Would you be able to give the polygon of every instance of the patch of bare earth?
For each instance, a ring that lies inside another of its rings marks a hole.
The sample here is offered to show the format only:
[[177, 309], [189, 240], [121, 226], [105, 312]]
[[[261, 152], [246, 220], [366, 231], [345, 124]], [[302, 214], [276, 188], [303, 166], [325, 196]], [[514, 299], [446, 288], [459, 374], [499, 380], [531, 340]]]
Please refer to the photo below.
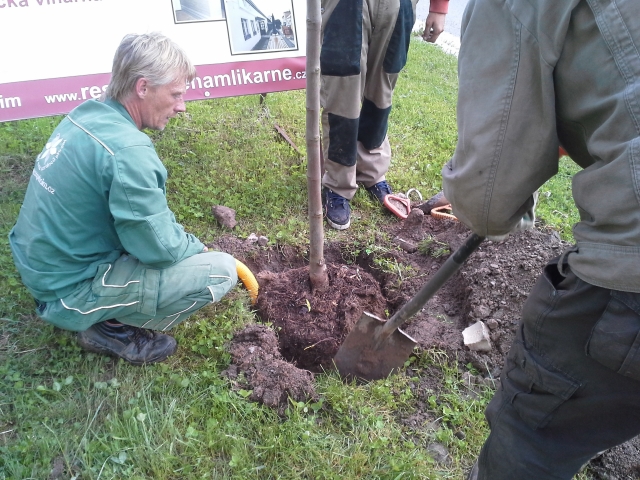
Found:
[[[290, 398], [301, 401], [317, 398], [313, 381], [314, 375], [332, 367], [332, 359], [346, 336], [365, 310], [383, 318], [394, 313], [422, 287], [448, 257], [444, 245], [451, 253], [464, 242], [470, 232], [456, 221], [435, 219], [415, 209], [406, 221], [391, 219], [386, 235], [379, 235], [380, 253], [351, 255], [356, 249], [345, 242], [325, 244], [325, 255], [331, 286], [327, 292], [311, 292], [306, 254], [289, 247], [260, 247], [255, 243], [229, 236], [221, 238], [210, 247], [230, 253], [248, 266], [257, 277], [261, 288], [256, 307], [259, 319], [273, 326], [251, 325], [237, 333], [231, 343], [232, 364], [226, 373], [236, 387], [252, 390], [251, 399], [265, 403], [283, 412]], [[555, 232], [534, 230], [512, 235], [502, 242], [484, 242], [455, 275], [403, 328], [424, 349], [437, 349], [458, 360], [461, 366], [471, 363], [480, 374], [475, 376], [464, 373], [466, 382], [494, 387], [514, 335], [524, 301], [547, 261], [561, 253], [566, 246]], [[640, 440], [634, 439], [604, 453], [592, 461], [589, 473], [594, 480], [616, 480], [640, 478]], [[400, 420], [408, 430], [434, 428], [426, 399], [442, 389], [439, 372], [436, 368], [426, 371], [412, 387], [416, 400], [416, 412]], [[480, 320], [489, 328], [491, 348], [489, 352], [470, 351], [463, 343], [462, 330]], [[379, 268], [380, 263], [403, 266], [400, 272]], [[431, 239], [431, 248], [424, 248], [426, 238]]]

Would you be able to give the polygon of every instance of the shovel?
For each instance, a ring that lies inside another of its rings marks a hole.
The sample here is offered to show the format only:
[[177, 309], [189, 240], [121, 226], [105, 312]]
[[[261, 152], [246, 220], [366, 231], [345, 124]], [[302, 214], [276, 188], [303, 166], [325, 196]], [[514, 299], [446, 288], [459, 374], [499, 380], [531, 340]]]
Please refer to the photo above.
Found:
[[472, 233], [462, 246], [450, 256], [436, 273], [421, 289], [417, 294], [413, 297], [387, 321], [381, 319], [367, 312], [364, 312], [341, 346], [334, 358], [334, 362], [339, 373], [344, 377], [365, 380], [375, 380], [384, 378], [404, 365], [417, 343], [414, 339], [398, 328], [422, 308], [426, 303], [460, 267], [485, 238]]

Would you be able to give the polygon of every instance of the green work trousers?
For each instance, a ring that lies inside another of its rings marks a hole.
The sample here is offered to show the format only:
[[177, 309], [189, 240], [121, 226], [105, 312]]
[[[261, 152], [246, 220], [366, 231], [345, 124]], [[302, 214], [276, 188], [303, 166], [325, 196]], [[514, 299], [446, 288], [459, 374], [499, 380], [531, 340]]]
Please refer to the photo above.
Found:
[[220, 252], [204, 252], [192, 256], [170, 267], [162, 269], [149, 268], [132, 256], [124, 254], [113, 263], [100, 265], [96, 277], [80, 283], [72, 293], [54, 302], [38, 303], [37, 312], [42, 319], [60, 328], [75, 331], [82, 331], [97, 323], [113, 318], [123, 324], [163, 331], [171, 329], [196, 311], [210, 303], [218, 301], [237, 283], [236, 261], [231, 255]]

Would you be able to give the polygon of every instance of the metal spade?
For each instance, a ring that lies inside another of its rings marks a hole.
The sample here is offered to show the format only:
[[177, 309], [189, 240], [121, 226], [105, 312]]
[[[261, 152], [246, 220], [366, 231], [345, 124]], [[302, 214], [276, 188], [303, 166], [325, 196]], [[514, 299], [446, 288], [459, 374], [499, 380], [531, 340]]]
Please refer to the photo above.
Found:
[[460, 267], [485, 238], [472, 233], [462, 246], [452, 254], [435, 274], [421, 289], [417, 294], [413, 297], [386, 322], [370, 313], [364, 312], [343, 343], [333, 359], [340, 376], [365, 380], [375, 380], [387, 377], [394, 371], [403, 366], [417, 343], [414, 339], [398, 328], [422, 308], [426, 303]]

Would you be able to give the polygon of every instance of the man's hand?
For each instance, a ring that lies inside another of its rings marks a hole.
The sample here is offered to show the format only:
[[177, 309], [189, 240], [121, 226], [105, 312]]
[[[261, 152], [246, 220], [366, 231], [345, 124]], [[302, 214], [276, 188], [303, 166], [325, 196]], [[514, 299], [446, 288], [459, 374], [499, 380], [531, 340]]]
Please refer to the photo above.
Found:
[[538, 190], [532, 194], [533, 200], [533, 205], [530, 210], [527, 211], [513, 229], [508, 233], [503, 235], [493, 236], [487, 236], [486, 239], [488, 240], [497, 242], [505, 240], [511, 233], [527, 230], [533, 228], [535, 224], [535, 210], [537, 203], [539, 194]]
[[201, 253], [208, 252], [208, 247], [206, 246], [205, 245]]
[[440, 34], [444, 31], [444, 27], [446, 14], [440, 13], [430, 12], [426, 20], [425, 29], [423, 35], [423, 39], [428, 42], [434, 43], [437, 39]]

